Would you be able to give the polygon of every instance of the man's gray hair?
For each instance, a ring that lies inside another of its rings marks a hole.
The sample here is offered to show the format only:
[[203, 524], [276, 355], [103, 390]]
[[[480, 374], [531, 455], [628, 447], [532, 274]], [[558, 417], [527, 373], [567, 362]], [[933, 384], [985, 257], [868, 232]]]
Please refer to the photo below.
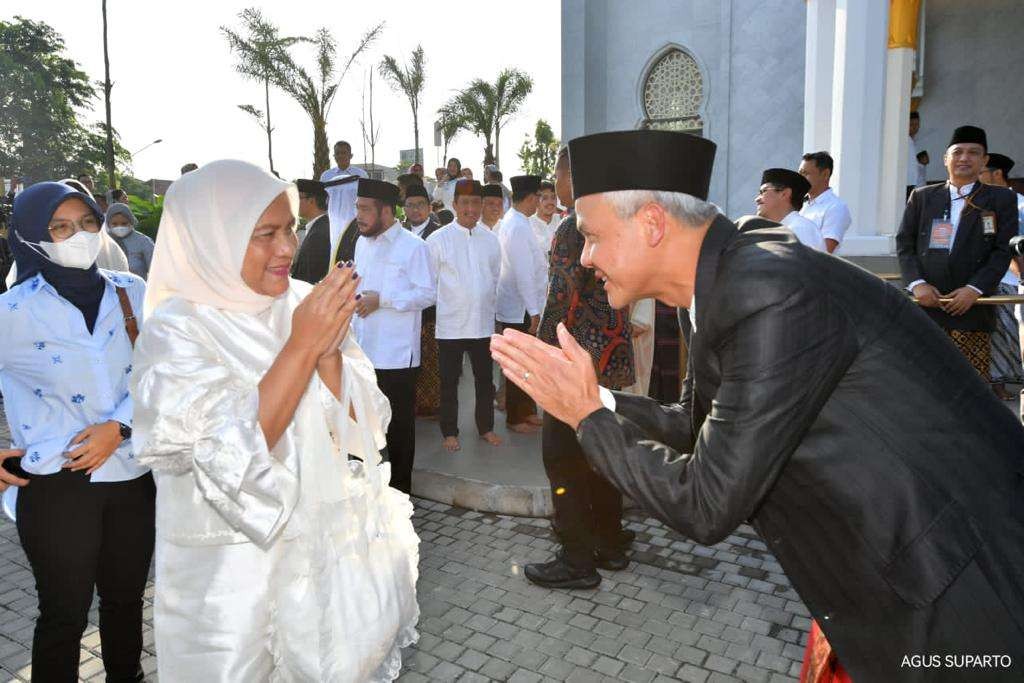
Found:
[[622, 190], [602, 193], [621, 219], [631, 219], [641, 208], [650, 203], [657, 203], [678, 221], [690, 226], [701, 226], [710, 221], [719, 213], [719, 208], [713, 204], [699, 199], [689, 194], [665, 191], [641, 190]]

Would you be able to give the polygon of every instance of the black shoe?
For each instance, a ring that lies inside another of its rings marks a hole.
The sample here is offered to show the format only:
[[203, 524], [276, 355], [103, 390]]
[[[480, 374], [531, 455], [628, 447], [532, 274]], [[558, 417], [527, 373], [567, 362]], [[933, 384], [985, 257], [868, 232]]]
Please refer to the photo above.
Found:
[[577, 569], [567, 562], [563, 556], [559, 555], [551, 561], [544, 563], [537, 563], [526, 565], [524, 569], [524, 574], [528, 580], [537, 585], [548, 588], [577, 589], [594, 589], [601, 583], [601, 576], [592, 568], [588, 570]]
[[598, 568], [610, 571], [620, 571], [628, 568], [630, 561], [623, 549], [603, 550], [598, 549], [594, 551], [594, 560], [595, 564]]
[[623, 552], [629, 549], [632, 545], [636, 538], [636, 532], [626, 528], [620, 530], [617, 540]]

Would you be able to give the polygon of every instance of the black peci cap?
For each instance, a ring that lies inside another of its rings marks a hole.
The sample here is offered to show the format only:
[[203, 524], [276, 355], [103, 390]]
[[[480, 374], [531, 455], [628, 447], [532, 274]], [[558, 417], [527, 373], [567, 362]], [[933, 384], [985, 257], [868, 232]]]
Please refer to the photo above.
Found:
[[326, 191], [323, 184], [319, 181], [308, 179], [297, 179], [295, 183], [299, 192], [301, 193], [315, 196], [324, 194]]
[[710, 140], [686, 133], [655, 130], [632, 130], [592, 134], [571, 140], [568, 144], [574, 197], [619, 190], [647, 190], [685, 193], [706, 201], [708, 194], [716, 147]]
[[358, 181], [357, 197], [377, 199], [392, 205], [398, 204], [400, 200], [399, 189], [397, 186], [391, 183], [379, 180], [367, 178], [360, 178]]
[[989, 160], [987, 166], [990, 168], [1002, 170], [1004, 178], [1008, 178], [1010, 171], [1015, 164], [1014, 160], [1005, 155], [997, 153], [989, 153]]
[[521, 196], [540, 191], [539, 190], [542, 179], [539, 175], [524, 175], [522, 176], [515, 176], [510, 179], [511, 188], [514, 195]]
[[968, 143], [972, 143], [979, 144], [987, 150], [987, 138], [986, 133], [983, 128], [969, 125], [965, 125], [955, 129], [948, 145], [947, 148], [957, 144]]
[[789, 169], [779, 168], [772, 168], [764, 171], [762, 175], [761, 184], [770, 184], [790, 188], [793, 192], [793, 198], [803, 198], [811, 188], [809, 181], [803, 176], [797, 172]]

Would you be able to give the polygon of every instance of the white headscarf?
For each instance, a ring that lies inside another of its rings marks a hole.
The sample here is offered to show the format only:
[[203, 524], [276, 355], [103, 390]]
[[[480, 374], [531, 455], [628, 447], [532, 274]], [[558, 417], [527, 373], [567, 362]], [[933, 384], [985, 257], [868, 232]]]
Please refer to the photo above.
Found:
[[275, 299], [253, 291], [243, 280], [241, 274], [244, 258], [256, 221], [278, 194], [287, 193], [293, 214], [297, 211], [298, 194], [295, 186], [274, 176], [255, 165], [239, 160], [217, 160], [183, 176], [171, 185], [167, 193], [148, 281], [144, 307], [147, 318], [166, 298], [179, 297], [191, 302], [209, 305], [219, 309], [249, 313], [258, 313], [268, 308]]

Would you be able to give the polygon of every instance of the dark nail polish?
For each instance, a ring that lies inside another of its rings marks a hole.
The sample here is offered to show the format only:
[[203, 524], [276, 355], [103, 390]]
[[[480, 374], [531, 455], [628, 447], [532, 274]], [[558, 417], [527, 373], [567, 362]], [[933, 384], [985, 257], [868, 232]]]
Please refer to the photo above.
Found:
[[353, 281], [359, 277], [357, 272], [353, 271], [352, 276]]
[[360, 293], [355, 296], [355, 300], [359, 301], [362, 297], [362, 294]]

